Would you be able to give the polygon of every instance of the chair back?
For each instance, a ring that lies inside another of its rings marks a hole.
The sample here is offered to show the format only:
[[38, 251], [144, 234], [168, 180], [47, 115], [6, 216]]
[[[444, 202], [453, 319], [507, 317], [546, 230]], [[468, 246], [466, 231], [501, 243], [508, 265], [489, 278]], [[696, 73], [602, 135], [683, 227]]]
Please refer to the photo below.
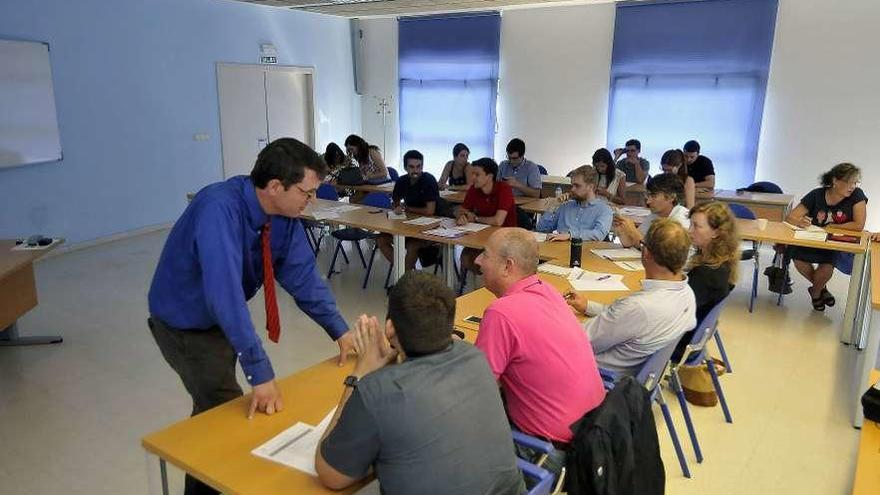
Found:
[[674, 351], [678, 343], [678, 339], [674, 339], [664, 347], [652, 354], [642, 365], [635, 377], [636, 381], [645, 387], [649, 392], [653, 392], [659, 384]]
[[752, 184], [746, 189], [752, 192], [774, 193], [779, 194], [784, 193], [780, 186], [772, 182], [764, 181], [760, 181]]
[[[705, 359], [705, 346], [709, 339], [713, 337], [717, 329], [717, 323], [721, 312], [731, 296], [729, 294], [725, 298], [718, 302], [703, 319], [702, 321], [698, 322], [690, 343], [687, 347], [684, 355], [686, 356], [685, 364], [692, 365], [700, 362]], [[697, 351], [697, 355], [692, 354]]]
[[743, 219], [748, 219], [752, 220], [756, 219], [756, 215], [748, 208], [743, 205], [736, 203], [731, 203], [727, 205], [736, 218]]
[[528, 491], [526, 495], [549, 495], [554, 483], [555, 477], [552, 473], [538, 466], [520, 458], [517, 458], [517, 465], [522, 472], [524, 477], [534, 480], [535, 484], [532, 489]]
[[540, 165], [537, 165], [540, 175], [548, 175], [548, 171], [547, 170], [544, 166]]
[[329, 183], [322, 183], [318, 188], [316, 194], [316, 198], [321, 199], [335, 201], [339, 201], [339, 196], [335, 186]]
[[399, 177], [399, 174], [397, 170], [393, 167], [388, 166], [387, 169], [389, 176], [392, 181], [397, 181]]
[[378, 192], [372, 192], [368, 194], [363, 198], [362, 203], [364, 205], [376, 208], [384, 208], [388, 209], [391, 208], [391, 201], [390, 196], [386, 193], [376, 191]]

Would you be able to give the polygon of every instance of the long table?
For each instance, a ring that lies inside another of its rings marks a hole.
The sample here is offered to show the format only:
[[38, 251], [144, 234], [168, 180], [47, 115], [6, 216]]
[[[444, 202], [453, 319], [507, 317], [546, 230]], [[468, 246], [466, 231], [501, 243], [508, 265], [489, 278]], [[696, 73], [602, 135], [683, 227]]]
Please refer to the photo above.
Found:
[[[854, 495], [875, 495], [880, 492], [880, 423], [866, 420], [862, 427], [852, 493]], [[875, 369], [871, 371], [869, 383], [873, 384], [880, 380], [880, 370]]]
[[33, 264], [37, 259], [44, 255], [53, 247], [39, 250], [12, 250], [16, 244], [14, 240], [0, 240], [0, 346], [15, 346], [59, 343], [63, 341], [62, 336], [44, 336], [20, 337], [18, 333], [17, 320], [26, 313], [35, 307], [38, 303]]
[[861, 426], [863, 421], [862, 409], [859, 399], [861, 395], [876, 378], [868, 382], [872, 372], [877, 365], [880, 352], [880, 243], [871, 243], [868, 253], [870, 270], [870, 274], [864, 278], [868, 279], [871, 309], [866, 308], [858, 326], [854, 348], [861, 351], [857, 356], [853, 379], [852, 381], [853, 387], [851, 391], [854, 398], [853, 424], [857, 427]]
[[762, 193], [745, 191], [739, 192], [732, 190], [716, 189], [712, 199], [726, 203], [737, 203], [742, 205], [751, 210], [757, 218], [764, 218], [773, 221], [783, 221], [787, 215], [794, 196], [789, 194]]
[[[351, 190], [365, 192], [378, 192], [393, 193], [394, 182], [387, 182], [380, 184], [365, 184], [352, 186], [334, 185], [339, 190]], [[452, 203], [463, 204], [467, 188], [454, 186], [446, 189], [440, 192], [440, 197]], [[534, 201], [536, 198], [524, 196], [515, 196], [514, 199], [517, 206], [523, 205]]]

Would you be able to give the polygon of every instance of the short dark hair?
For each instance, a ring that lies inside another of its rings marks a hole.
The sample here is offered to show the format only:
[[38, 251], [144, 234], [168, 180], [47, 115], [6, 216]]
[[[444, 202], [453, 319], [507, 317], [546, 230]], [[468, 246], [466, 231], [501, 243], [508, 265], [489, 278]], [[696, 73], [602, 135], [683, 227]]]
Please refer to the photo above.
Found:
[[416, 150], [409, 150], [404, 154], [403, 159], [403, 164], [405, 168], [409, 159], [417, 160], [423, 164], [424, 160], [422, 153]]
[[481, 168], [487, 174], [493, 176], [493, 179], [497, 179], [498, 167], [497, 163], [493, 159], [486, 157], [477, 160], [471, 163], [471, 166]]
[[470, 152], [468, 146], [462, 143], [458, 143], [454, 145], [453, 150], [453, 158], [457, 157], [461, 152], [461, 151], [466, 150], [469, 154]]
[[610, 168], [614, 166], [614, 162], [613, 158], [611, 154], [606, 148], [601, 148], [596, 150], [592, 156], [592, 163], [594, 164], [600, 162], [607, 164]]
[[367, 162], [369, 159], [369, 149], [370, 147], [366, 141], [361, 137], [355, 134], [350, 134], [344, 142], [344, 146], [354, 146], [357, 150], [354, 154], [355, 159], [360, 162]]
[[674, 205], [677, 204], [684, 195], [684, 188], [682, 180], [678, 175], [671, 173], [664, 173], [653, 176], [649, 179], [646, 187], [648, 194], [656, 194], [663, 193], [673, 198]]
[[525, 152], [525, 144], [523, 140], [518, 138], [514, 138], [509, 141], [506, 148], [506, 152], [509, 154], [514, 152], [518, 152], [520, 156], [523, 156]]
[[280, 181], [286, 190], [293, 184], [297, 184], [303, 180], [306, 168], [313, 170], [322, 181], [327, 173], [327, 165], [318, 153], [307, 145], [293, 138], [279, 138], [266, 146], [259, 154], [250, 175], [253, 184], [258, 188], [265, 188], [271, 180], [276, 179]]
[[695, 140], [689, 140], [684, 144], [683, 149], [684, 152], [695, 152], [699, 153], [701, 148], [700, 149], [700, 144]]
[[628, 139], [630, 140], [626, 141], [625, 146], [635, 146], [637, 150], [641, 151], [641, 144], [639, 140], [635, 139]]
[[836, 165], [830, 170], [824, 173], [820, 177], [820, 184], [825, 187], [831, 187], [833, 184], [833, 179], [844, 180], [849, 180], [861, 176], [861, 172], [860, 169], [851, 163], [844, 162]]
[[346, 156], [343, 150], [334, 142], [330, 142], [326, 147], [323, 157], [325, 162], [329, 167], [334, 169], [345, 163]]
[[387, 319], [391, 320], [403, 352], [409, 356], [432, 354], [443, 350], [451, 344], [456, 302], [454, 293], [441, 279], [427, 272], [413, 270], [405, 273], [389, 291]]

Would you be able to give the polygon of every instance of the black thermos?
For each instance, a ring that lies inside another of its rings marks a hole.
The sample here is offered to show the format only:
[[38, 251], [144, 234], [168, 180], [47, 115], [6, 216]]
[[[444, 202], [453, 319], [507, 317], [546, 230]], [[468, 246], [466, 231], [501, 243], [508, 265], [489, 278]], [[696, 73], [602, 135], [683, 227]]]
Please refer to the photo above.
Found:
[[581, 265], [582, 243], [582, 239], [578, 238], [572, 238], [570, 244], [570, 267], [580, 267]]

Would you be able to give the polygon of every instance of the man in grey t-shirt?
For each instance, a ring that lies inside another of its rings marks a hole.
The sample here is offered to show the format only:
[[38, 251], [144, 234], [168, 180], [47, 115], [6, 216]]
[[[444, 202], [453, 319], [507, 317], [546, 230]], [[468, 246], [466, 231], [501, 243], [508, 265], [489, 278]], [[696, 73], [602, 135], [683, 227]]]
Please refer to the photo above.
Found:
[[[470, 344], [452, 338], [455, 303], [454, 293], [437, 278], [424, 272], [410, 271], [390, 290], [387, 319], [382, 330], [376, 317], [361, 316], [356, 325], [355, 344], [359, 357], [353, 375], [347, 377], [340, 404], [316, 452], [316, 470], [322, 484], [333, 489], [342, 489], [367, 476], [373, 466], [383, 494], [518, 494], [524, 492], [523, 476], [517, 468], [510, 428], [504, 412], [496, 382], [482, 353]], [[394, 364], [400, 354], [402, 362]]]
[[[639, 156], [641, 149], [641, 144], [639, 140], [635, 139], [631, 139], [625, 142], [625, 148], [618, 148], [614, 150], [614, 158], [616, 160], [616, 168], [622, 171], [626, 174], [626, 181], [630, 183], [645, 184], [650, 166], [649, 161]], [[623, 153], [627, 154], [625, 158], [619, 159]]]

